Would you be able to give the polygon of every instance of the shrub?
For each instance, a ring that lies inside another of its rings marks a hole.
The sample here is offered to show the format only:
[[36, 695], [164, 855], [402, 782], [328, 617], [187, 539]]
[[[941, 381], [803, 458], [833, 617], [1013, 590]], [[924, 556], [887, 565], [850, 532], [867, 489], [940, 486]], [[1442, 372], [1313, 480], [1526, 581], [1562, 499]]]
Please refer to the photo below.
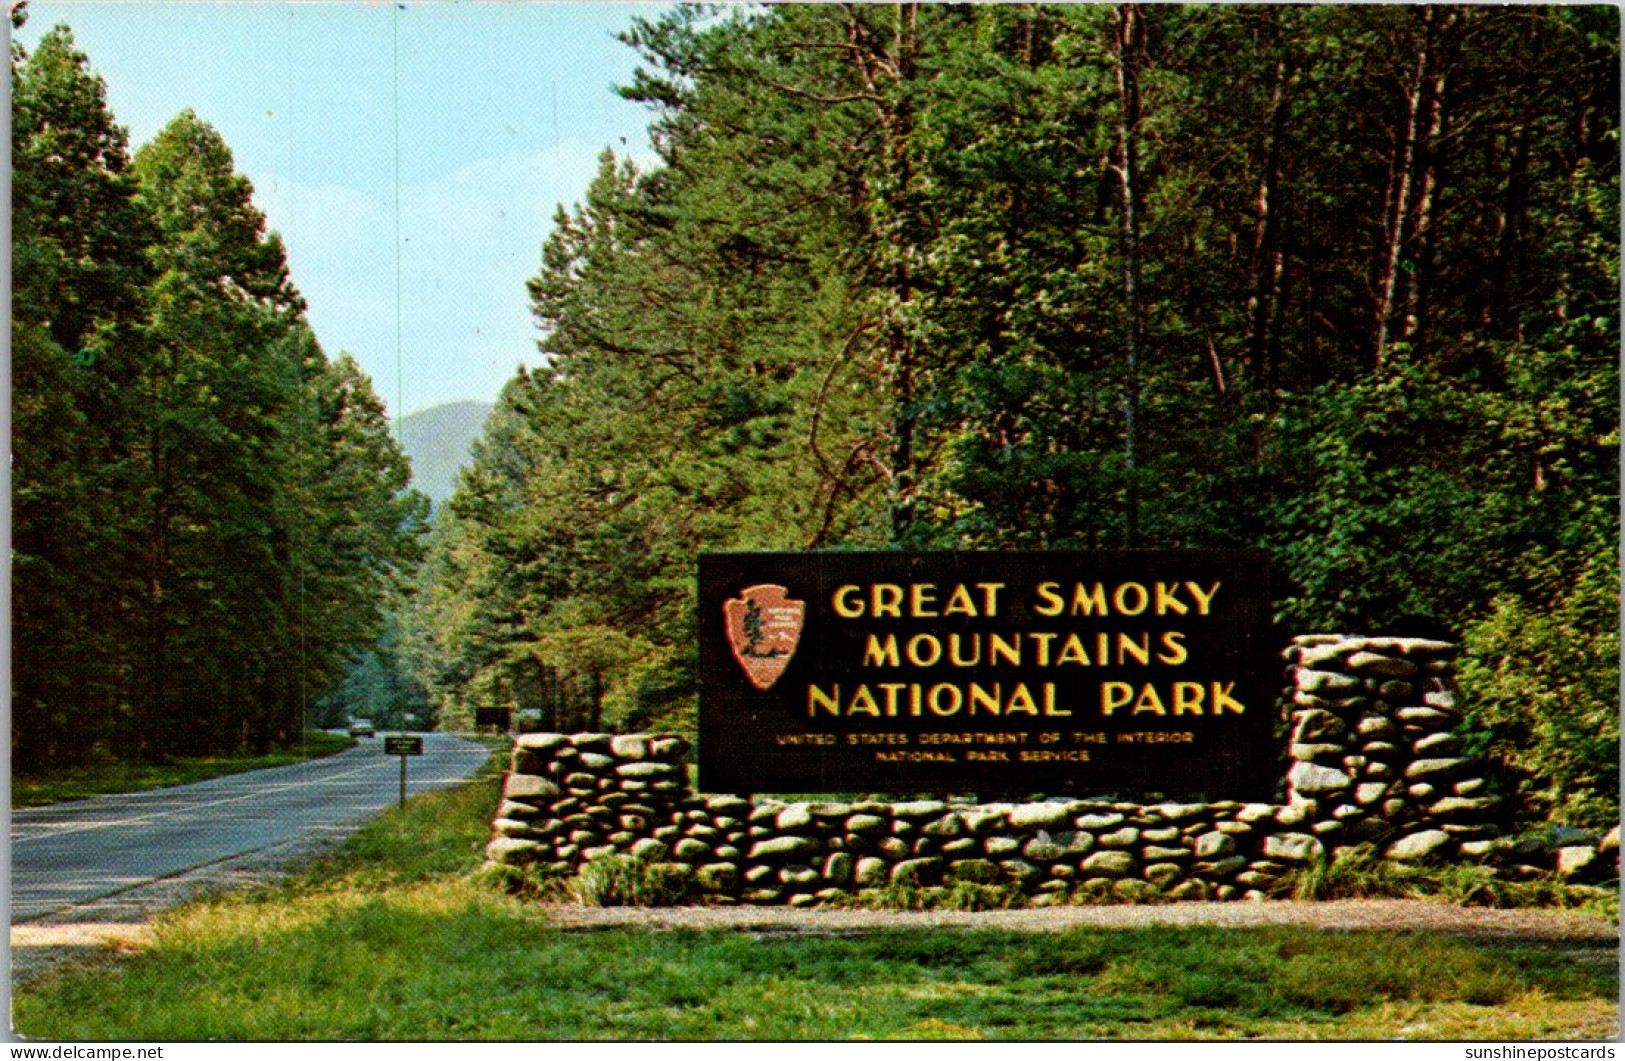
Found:
[[1603, 828], [1619, 821], [1618, 710], [1619, 652], [1617, 571], [1609, 555], [1603, 553], [1567, 584], [1550, 568], [1538, 578], [1548, 602], [1507, 594], [1496, 599], [1488, 616], [1468, 629], [1459, 679], [1469, 724], [1480, 731], [1485, 755], [1499, 766], [1515, 787], [1516, 811], [1524, 821], [1544, 821]]

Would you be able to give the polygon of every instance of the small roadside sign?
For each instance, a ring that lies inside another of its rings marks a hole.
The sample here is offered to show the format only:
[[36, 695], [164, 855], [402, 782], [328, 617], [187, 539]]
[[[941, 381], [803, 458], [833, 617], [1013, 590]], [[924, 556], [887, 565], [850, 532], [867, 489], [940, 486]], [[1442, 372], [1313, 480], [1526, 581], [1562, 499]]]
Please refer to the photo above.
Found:
[[389, 735], [385, 737], [384, 748], [386, 754], [406, 756], [417, 756], [423, 754], [423, 740], [422, 736], [402, 735]]
[[387, 755], [400, 755], [400, 789], [399, 803], [403, 808], [406, 802], [407, 784], [407, 757], [423, 755], [423, 737], [414, 735], [395, 734], [385, 736], [384, 750]]

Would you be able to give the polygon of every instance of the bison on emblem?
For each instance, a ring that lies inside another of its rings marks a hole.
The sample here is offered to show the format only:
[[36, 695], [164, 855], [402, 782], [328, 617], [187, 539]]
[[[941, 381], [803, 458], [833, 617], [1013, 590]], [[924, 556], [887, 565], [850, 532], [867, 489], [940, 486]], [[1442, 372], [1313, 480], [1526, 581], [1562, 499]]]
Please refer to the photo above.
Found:
[[775, 585], [756, 585], [742, 590], [738, 597], [724, 602], [726, 629], [733, 654], [754, 686], [764, 691], [770, 688], [785, 671], [797, 646], [805, 615], [805, 602], [789, 599], [786, 587]]

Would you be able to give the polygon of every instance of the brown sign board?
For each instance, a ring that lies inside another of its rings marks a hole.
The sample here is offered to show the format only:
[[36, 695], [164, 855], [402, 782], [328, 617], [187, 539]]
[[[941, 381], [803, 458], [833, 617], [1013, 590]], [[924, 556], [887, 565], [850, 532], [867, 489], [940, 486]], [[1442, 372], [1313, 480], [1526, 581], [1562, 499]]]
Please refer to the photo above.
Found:
[[423, 754], [423, 737], [414, 735], [386, 735], [384, 743], [385, 753], [389, 755], [412, 756], [419, 756]]
[[1277, 769], [1273, 725], [1280, 682], [1272, 634], [1268, 555], [1258, 550], [1088, 552], [707, 553], [699, 557], [699, 784], [704, 791], [724, 793], [893, 793], [1201, 795], [1211, 799], [1268, 799]]

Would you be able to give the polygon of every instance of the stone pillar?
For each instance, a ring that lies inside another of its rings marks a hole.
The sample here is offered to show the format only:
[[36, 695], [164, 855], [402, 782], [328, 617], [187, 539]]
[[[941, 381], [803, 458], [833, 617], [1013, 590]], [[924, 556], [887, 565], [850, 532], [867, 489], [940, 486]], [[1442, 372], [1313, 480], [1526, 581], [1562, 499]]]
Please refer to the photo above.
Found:
[[1464, 757], [1453, 680], [1456, 645], [1415, 638], [1310, 635], [1296, 638], [1283, 655], [1292, 664], [1291, 733], [1288, 800], [1331, 854], [1364, 842], [1377, 846], [1388, 859], [1407, 860], [1427, 857], [1479, 859], [1491, 854], [1496, 829], [1490, 821], [1495, 807], [1478, 764]]

